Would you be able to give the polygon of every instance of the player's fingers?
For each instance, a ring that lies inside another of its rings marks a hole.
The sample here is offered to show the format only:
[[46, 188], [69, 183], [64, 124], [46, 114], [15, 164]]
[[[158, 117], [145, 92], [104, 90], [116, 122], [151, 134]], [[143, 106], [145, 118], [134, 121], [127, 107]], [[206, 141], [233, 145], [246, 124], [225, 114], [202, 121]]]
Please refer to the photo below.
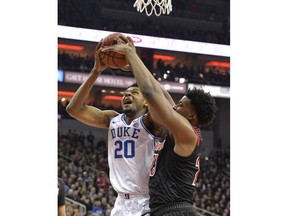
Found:
[[106, 52], [111, 51], [115, 51], [115, 45], [110, 45], [112, 46], [108, 46], [101, 49], [103, 50], [100, 51]]
[[128, 64], [123, 67], [121, 69], [125, 71], [132, 71], [131, 66]]
[[97, 45], [96, 47], [96, 51], [97, 50], [101, 47], [103, 40], [102, 38]]
[[133, 49], [135, 49], [135, 45], [133, 40], [130, 36], [126, 37], [128, 38], [129, 44]]
[[132, 44], [134, 44], [134, 43], [133, 39], [129, 36], [127, 36], [128, 41]]
[[117, 44], [125, 44], [126, 42], [122, 39], [118, 37], [117, 36], [116, 42], [117, 40]]
[[120, 34], [119, 36], [118, 34], [118, 38], [120, 38], [124, 43], [128, 43], [129, 41], [125, 35]]
[[102, 49], [103, 48], [98, 48], [100, 49], [96, 50], [95, 55], [96, 57], [100, 55], [99, 54]]
[[105, 46], [102, 50], [103, 52], [107, 52], [112, 51], [120, 53], [125, 53], [125, 47], [124, 47], [120, 44], [114, 44], [116, 45]]

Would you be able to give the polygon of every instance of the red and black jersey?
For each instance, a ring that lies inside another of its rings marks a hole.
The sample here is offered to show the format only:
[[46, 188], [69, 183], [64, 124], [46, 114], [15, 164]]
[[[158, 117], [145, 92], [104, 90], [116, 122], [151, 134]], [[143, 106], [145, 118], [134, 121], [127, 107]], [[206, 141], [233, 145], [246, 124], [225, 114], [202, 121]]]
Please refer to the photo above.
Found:
[[61, 206], [65, 204], [65, 184], [61, 178], [58, 178], [58, 206]]
[[154, 153], [154, 159], [151, 168], [149, 183], [150, 203], [150, 208], [155, 208], [161, 205], [169, 203], [178, 202], [187, 202], [193, 204], [193, 191], [195, 190], [195, 186], [200, 169], [200, 148], [202, 140], [201, 139], [200, 129], [196, 128], [193, 128], [198, 137], [198, 141], [196, 146], [193, 152], [190, 156], [186, 157], [182, 157], [176, 154], [173, 149], [175, 144], [173, 139], [168, 135], [165, 141], [157, 144]]

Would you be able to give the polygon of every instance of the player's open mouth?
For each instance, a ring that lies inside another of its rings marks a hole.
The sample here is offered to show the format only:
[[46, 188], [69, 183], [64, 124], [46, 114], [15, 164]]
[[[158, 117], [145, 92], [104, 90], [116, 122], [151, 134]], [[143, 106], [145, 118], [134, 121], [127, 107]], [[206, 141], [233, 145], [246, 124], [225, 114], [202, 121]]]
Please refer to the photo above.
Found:
[[131, 100], [127, 99], [126, 98], [123, 102], [123, 104], [127, 105], [125, 104], [131, 104], [133, 102]]

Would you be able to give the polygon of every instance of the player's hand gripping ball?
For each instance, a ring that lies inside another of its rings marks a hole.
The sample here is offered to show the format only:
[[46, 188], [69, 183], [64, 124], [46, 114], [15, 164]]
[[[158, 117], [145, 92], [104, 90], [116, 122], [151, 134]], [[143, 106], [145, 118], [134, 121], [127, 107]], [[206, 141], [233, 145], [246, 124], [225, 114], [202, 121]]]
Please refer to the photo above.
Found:
[[[121, 54], [113, 51], [106, 52], [102, 52], [102, 50], [99, 54], [99, 57], [102, 63], [106, 65], [111, 68], [116, 69], [122, 68], [128, 64], [128, 63], [126, 60], [125, 54]], [[100, 47], [104, 48], [102, 47], [113, 45], [119, 43], [125, 43], [121, 40], [117, 40], [117, 36], [121, 34], [119, 33], [112, 33], [102, 39]]]

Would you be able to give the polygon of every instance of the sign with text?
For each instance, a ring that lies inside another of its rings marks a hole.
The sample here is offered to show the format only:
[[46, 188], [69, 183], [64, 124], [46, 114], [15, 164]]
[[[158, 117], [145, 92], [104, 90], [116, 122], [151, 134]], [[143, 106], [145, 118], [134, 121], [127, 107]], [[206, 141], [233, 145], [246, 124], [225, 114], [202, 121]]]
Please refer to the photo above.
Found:
[[[119, 88], [124, 88], [124, 89], [137, 82], [134, 80], [136, 79], [127, 77], [120, 76], [104, 75], [100, 75], [97, 79], [95, 83], [95, 85], [100, 86], [112, 87]], [[77, 72], [65, 71], [64, 76], [64, 82], [69, 83], [81, 84], [88, 78], [89, 74], [85, 73]], [[187, 86], [186, 84], [171, 82], [160, 82], [161, 85], [169, 92], [182, 94], [186, 92]]]
[[[122, 33], [131, 37], [134, 42], [136, 47], [141, 47], [155, 49], [169, 50], [182, 52], [203, 54], [230, 57], [230, 46], [228, 45], [199, 42], [167, 38], [157, 37], [151, 36], [139, 35], [127, 33]], [[95, 42], [99, 42], [101, 39], [114, 32], [101, 30], [97, 30], [64, 26], [58, 25], [58, 34], [57, 32], [59, 38], [63, 38], [79, 40]]]

